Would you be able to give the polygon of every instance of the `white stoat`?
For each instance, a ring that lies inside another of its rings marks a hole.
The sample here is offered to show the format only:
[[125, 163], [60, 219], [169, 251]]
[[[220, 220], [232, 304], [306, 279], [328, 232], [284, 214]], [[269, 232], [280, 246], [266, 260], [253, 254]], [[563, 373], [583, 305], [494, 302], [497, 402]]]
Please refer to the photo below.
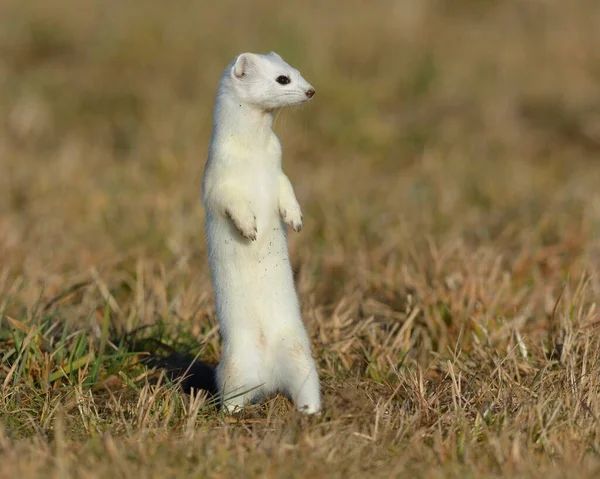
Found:
[[275, 392], [281, 392], [293, 400], [298, 410], [311, 414], [321, 411], [321, 401], [319, 379], [311, 351], [310, 342], [302, 319], [287, 248], [287, 225], [300, 232], [303, 218], [290, 181], [282, 170], [282, 152], [280, 143], [272, 128], [274, 110], [307, 102], [315, 93], [313, 87], [275, 52], [265, 54], [241, 53], [226, 69], [221, 78], [214, 108], [212, 136], [203, 180], [202, 197], [206, 215], [206, 232], [210, 270], [216, 302], [216, 311], [223, 343], [223, 355], [215, 373], [222, 406], [230, 412]]

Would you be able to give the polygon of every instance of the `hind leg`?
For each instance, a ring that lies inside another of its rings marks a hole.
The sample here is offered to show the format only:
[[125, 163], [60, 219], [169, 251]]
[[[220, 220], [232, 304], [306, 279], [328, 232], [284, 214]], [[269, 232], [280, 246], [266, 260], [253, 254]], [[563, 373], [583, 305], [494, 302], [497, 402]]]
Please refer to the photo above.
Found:
[[280, 360], [280, 367], [279, 374], [283, 392], [287, 393], [295, 404], [297, 410], [309, 414], [315, 414], [321, 412], [321, 397], [319, 377], [316, 368], [307, 339], [304, 341], [298, 341], [289, 349], [281, 351]]
[[321, 410], [321, 400], [320, 385], [318, 375], [313, 366], [312, 370], [303, 376], [301, 375], [294, 379], [289, 386], [289, 392], [292, 396], [294, 402], [298, 411], [308, 414], [318, 414]]
[[223, 358], [217, 369], [216, 375], [221, 404], [224, 410], [230, 414], [238, 412], [245, 406], [253, 402], [264, 394], [264, 383], [259, 376], [257, 364], [253, 361], [244, 361], [243, 358]]

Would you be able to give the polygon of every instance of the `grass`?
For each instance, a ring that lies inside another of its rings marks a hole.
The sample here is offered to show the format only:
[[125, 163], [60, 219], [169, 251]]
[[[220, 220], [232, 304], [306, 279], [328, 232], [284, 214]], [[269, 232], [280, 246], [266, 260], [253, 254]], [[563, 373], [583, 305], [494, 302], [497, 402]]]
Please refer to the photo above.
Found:
[[[202, 3], [183, 0], [150, 2], [5, 0], [0, 11], [0, 477], [390, 477], [596, 477], [600, 472], [600, 274], [600, 154], [597, 29], [600, 7], [595, 1], [508, 1], [300, 2], [284, 5], [276, 1]], [[275, 397], [235, 418], [224, 417], [201, 387], [211, 388], [208, 365], [217, 363], [221, 347], [206, 259], [200, 186], [210, 132], [212, 103], [221, 71], [238, 51], [277, 51], [302, 72], [318, 91], [310, 106], [278, 115], [275, 125], [284, 146], [284, 163], [304, 211], [303, 233], [290, 235], [290, 250], [302, 307], [322, 379], [325, 410], [320, 418], [299, 417], [285, 398]]]

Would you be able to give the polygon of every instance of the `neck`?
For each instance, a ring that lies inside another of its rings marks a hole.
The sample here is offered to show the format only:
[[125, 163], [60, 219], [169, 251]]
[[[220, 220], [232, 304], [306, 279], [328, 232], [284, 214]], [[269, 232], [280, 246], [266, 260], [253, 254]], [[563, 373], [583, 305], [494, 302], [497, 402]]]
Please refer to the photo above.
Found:
[[253, 144], [260, 142], [268, 142], [272, 134], [273, 117], [271, 111], [266, 111], [249, 104], [241, 102], [236, 96], [229, 95], [227, 91], [223, 94], [219, 95], [215, 106], [214, 117], [215, 132], [220, 136], [227, 137], [233, 137], [238, 141], [247, 142]]

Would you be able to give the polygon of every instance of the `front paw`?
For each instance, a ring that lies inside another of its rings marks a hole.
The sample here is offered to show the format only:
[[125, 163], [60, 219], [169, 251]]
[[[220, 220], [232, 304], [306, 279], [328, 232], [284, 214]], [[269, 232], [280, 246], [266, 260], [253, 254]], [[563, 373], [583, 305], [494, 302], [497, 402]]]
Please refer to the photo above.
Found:
[[303, 216], [299, 206], [283, 208], [281, 210], [281, 215], [285, 223], [297, 232], [301, 231], [303, 224]]
[[225, 212], [227, 217], [231, 220], [233, 224], [236, 229], [243, 237], [252, 241], [256, 241], [258, 235], [257, 226], [256, 216], [248, 212], [243, 215], [236, 215], [229, 209]]

